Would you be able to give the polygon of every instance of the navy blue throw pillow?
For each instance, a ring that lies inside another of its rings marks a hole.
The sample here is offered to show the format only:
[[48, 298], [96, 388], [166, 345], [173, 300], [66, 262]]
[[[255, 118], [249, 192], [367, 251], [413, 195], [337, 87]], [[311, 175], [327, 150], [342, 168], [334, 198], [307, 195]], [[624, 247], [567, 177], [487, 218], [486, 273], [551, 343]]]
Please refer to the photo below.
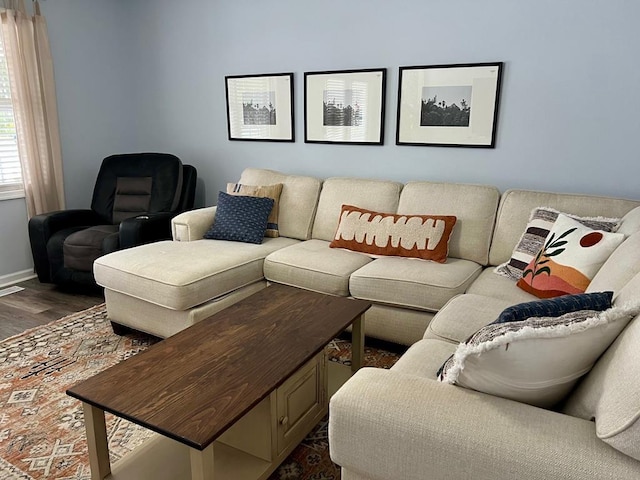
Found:
[[261, 244], [267, 227], [267, 221], [274, 204], [273, 198], [230, 195], [221, 191], [218, 196], [217, 208], [213, 225], [205, 234], [203, 238]]
[[612, 290], [607, 292], [589, 293], [570, 295], [566, 295], [544, 300], [528, 302], [519, 304], [506, 308], [493, 323], [494, 324], [521, 321], [533, 317], [558, 317], [567, 313], [585, 310], [603, 311], [611, 308], [613, 294]]

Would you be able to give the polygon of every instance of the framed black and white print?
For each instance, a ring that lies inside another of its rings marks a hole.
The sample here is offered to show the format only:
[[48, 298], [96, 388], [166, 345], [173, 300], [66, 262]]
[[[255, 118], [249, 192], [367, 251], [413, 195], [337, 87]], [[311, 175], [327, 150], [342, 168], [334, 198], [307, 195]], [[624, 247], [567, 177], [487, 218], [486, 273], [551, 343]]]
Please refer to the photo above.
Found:
[[304, 72], [304, 89], [305, 143], [328, 143], [366, 145], [382, 145], [384, 136], [384, 115], [386, 68], [373, 69], [311, 72]]
[[397, 115], [396, 145], [427, 145], [495, 148], [495, 144], [500, 88], [503, 66], [502, 62], [488, 63], [400, 67]]
[[225, 76], [228, 135], [230, 140], [274, 141], [289, 142], [294, 142], [293, 73], [281, 73], [277, 74]]

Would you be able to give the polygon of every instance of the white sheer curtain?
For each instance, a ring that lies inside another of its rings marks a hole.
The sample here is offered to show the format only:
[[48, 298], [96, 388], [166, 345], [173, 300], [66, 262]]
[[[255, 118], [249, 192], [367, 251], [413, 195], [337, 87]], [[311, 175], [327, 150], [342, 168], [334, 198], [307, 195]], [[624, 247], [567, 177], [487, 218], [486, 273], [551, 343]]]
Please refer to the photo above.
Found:
[[29, 217], [41, 213], [64, 209], [64, 194], [62, 160], [52, 61], [45, 18], [40, 13], [40, 7], [37, 1], [34, 2], [34, 15], [29, 15], [25, 9], [24, 0], [0, 0], [0, 18], [10, 80], [20, 160]]

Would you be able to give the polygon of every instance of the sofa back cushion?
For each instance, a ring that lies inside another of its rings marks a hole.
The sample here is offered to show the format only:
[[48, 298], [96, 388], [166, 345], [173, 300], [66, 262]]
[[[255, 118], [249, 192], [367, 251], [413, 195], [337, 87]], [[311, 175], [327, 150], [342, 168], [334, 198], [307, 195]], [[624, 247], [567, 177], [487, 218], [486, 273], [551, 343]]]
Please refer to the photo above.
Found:
[[628, 200], [616, 198], [574, 194], [567, 194], [520, 190], [507, 190], [501, 197], [499, 208], [489, 255], [489, 265], [497, 265], [509, 261], [514, 248], [525, 230], [533, 209], [537, 207], [550, 207], [561, 212], [582, 216], [622, 217], [631, 210], [640, 205], [639, 201]]
[[[640, 436], [640, 362], [640, 315], [637, 315], [601, 357], [589, 373], [567, 399], [563, 411], [570, 415], [589, 420], [595, 419], [597, 436], [614, 448], [640, 461], [640, 444], [637, 440]], [[636, 304], [640, 298], [640, 272], [621, 288], [613, 304]], [[635, 264], [639, 262], [636, 254]]]
[[407, 183], [401, 192], [397, 213], [415, 215], [451, 215], [456, 217], [457, 221], [452, 233], [449, 244], [449, 256], [474, 261], [483, 265], [487, 265], [492, 232], [500, 196], [498, 190], [492, 186], [416, 181]]
[[314, 216], [322, 184], [321, 180], [313, 177], [289, 175], [274, 171], [263, 169], [247, 168], [243, 172], [238, 183], [257, 186], [270, 185], [281, 183], [283, 186], [279, 201], [278, 222], [279, 235], [301, 240], [306, 240], [310, 238]]
[[397, 182], [351, 178], [329, 178], [324, 181], [312, 230], [312, 238], [328, 241], [333, 241], [338, 226], [343, 205], [350, 205], [383, 213], [396, 213], [402, 184]]
[[630, 236], [615, 250], [598, 271], [587, 288], [586, 292], [597, 292], [607, 290], [612, 290], [616, 294], [632, 280], [640, 271], [640, 230]]

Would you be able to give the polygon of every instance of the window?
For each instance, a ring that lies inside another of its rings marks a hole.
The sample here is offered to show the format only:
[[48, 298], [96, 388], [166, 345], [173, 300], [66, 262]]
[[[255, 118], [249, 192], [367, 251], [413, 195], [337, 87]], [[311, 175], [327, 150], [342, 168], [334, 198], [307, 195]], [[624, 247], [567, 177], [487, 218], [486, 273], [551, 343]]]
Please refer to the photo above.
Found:
[[0, 34], [0, 199], [18, 198], [24, 196], [21, 166], [19, 158], [15, 121], [12, 103], [9, 77], [4, 46], [2, 42], [2, 37]]

